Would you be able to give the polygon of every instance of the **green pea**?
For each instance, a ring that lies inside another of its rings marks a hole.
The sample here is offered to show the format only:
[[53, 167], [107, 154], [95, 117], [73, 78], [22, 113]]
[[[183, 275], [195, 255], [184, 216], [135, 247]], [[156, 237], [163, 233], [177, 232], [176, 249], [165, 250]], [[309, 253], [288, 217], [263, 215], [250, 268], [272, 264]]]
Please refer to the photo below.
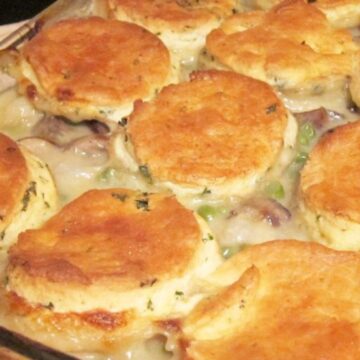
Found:
[[246, 246], [243, 245], [232, 245], [234, 246], [222, 247], [221, 252], [222, 250], [222, 256], [226, 259], [228, 259], [239, 252], [239, 251]]
[[294, 162], [295, 160], [295, 163], [302, 165], [304, 165], [308, 158], [308, 153], [301, 151], [296, 155]]
[[301, 145], [305, 145], [306, 146], [310, 144], [311, 140], [315, 138], [316, 134], [316, 130], [314, 128], [311, 124], [311, 123], [308, 122], [302, 125], [301, 126], [299, 132], [299, 141]]
[[197, 213], [204, 219], [208, 222], [211, 221], [217, 216], [223, 213], [225, 213], [225, 211], [223, 208], [215, 207], [214, 207], [210, 205], [203, 205], [198, 208]]
[[108, 182], [113, 178], [116, 176], [116, 169], [111, 167], [109, 167], [103, 170], [103, 171], [99, 173], [97, 179], [102, 182]]
[[285, 196], [285, 191], [283, 186], [280, 182], [276, 181], [270, 181], [265, 188], [265, 193], [270, 197], [278, 200], [279, 199], [283, 199]]

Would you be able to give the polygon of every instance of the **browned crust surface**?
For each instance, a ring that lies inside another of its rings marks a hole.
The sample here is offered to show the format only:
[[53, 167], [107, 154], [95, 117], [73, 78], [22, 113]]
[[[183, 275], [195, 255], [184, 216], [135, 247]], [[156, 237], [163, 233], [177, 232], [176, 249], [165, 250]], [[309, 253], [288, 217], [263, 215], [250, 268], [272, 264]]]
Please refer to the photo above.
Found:
[[130, 117], [128, 130], [133, 144], [135, 153], [139, 163], [148, 165], [151, 173], [157, 179], [180, 183], [200, 185], [205, 181], [219, 183], [238, 178], [249, 176], [258, 171], [263, 172], [274, 162], [282, 146], [283, 136], [287, 122], [287, 115], [284, 107], [271, 88], [265, 83], [230, 72], [205, 71], [192, 74], [191, 81], [166, 87], [152, 103], [139, 103]]
[[236, 1], [230, 0], [162, 0], [108, 0], [110, 8], [114, 14], [125, 16], [149, 28], [180, 31], [196, 30], [196, 28], [218, 20], [232, 14], [232, 10], [236, 8]]
[[13, 140], [0, 133], [0, 227], [4, 227], [10, 222], [16, 208], [21, 205], [21, 201], [25, 193], [26, 187], [28, 183], [29, 174], [25, 159], [18, 146]]
[[26, 300], [18, 296], [13, 292], [9, 292], [6, 297], [6, 302], [14, 316], [21, 316], [35, 323], [41, 319], [43, 325], [41, 331], [43, 331], [47, 327], [50, 332], [51, 330], [64, 331], [74, 329], [80, 330], [85, 327], [96, 329], [102, 331], [109, 332], [124, 328], [125, 328], [130, 324], [134, 317], [134, 315], [131, 310], [114, 313], [99, 309], [94, 310], [81, 313], [72, 312], [66, 313], [59, 313], [53, 312], [51, 308], [47, 308], [40, 305], [33, 306], [26, 302]]
[[[334, 360], [343, 359], [352, 360], [360, 358], [360, 333], [358, 305], [360, 300], [360, 257], [358, 253], [335, 251], [314, 243], [306, 243], [298, 241], [274, 241], [248, 248], [232, 259], [229, 265], [237, 274], [242, 274], [238, 280], [215, 296], [200, 303], [187, 320], [187, 326], [208, 326], [217, 335], [212, 339], [196, 339], [196, 331], [193, 340], [188, 343], [188, 359], [199, 360], [289, 360], [317, 360], [321, 359]], [[219, 323], [226, 324], [223, 328], [216, 328]]]
[[300, 193], [306, 204], [312, 211], [324, 211], [356, 222], [360, 222], [360, 120], [356, 122], [344, 125], [331, 130], [322, 137], [311, 153], [308, 161], [301, 174], [300, 189]]
[[81, 104], [108, 105], [122, 105], [139, 98], [150, 96], [155, 89], [162, 86], [169, 76], [170, 70], [170, 59], [168, 51], [158, 38], [146, 30], [134, 24], [103, 19], [95, 17], [88, 18], [64, 20], [42, 31], [23, 47], [22, 54], [26, 60], [31, 66], [47, 95], [61, 102], [73, 102]]
[[214, 30], [208, 35], [206, 44], [208, 51], [222, 63], [228, 66], [235, 71], [268, 81], [281, 88], [291, 88], [305, 84], [310, 81], [325, 79], [327, 77], [345, 76], [351, 74], [355, 59], [359, 54], [359, 50], [348, 31], [333, 29], [321, 11], [301, 0], [286, 0], [267, 12], [259, 11], [238, 14], [226, 20], [219, 29]]
[[66, 206], [40, 229], [27, 231], [20, 235], [18, 243], [11, 248], [8, 273], [10, 278], [12, 273], [23, 273], [26, 281], [45, 281], [63, 286], [81, 286], [85, 292], [87, 287], [93, 284], [102, 285], [107, 284], [122, 290], [138, 288], [151, 279], [163, 280], [182, 275], [193, 259], [194, 254], [202, 243], [199, 225], [191, 212], [180, 205], [174, 197], [160, 194], [145, 194], [122, 189], [109, 189], [107, 190], [93, 190], [86, 193]]
[[328, 9], [336, 9], [337, 7], [341, 7], [347, 5], [356, 5], [360, 7], [360, 4], [358, 0], [318, 0], [313, 4], [316, 6], [320, 8], [321, 9], [327, 10]]
[[[311, 1], [308, 0], [304, 2], [306, 2], [324, 11], [329, 10], [339, 10], [339, 13], [341, 13], [341, 8], [347, 6], [359, 6], [360, 8], [360, 4], [358, 0], [321, 0]], [[266, 1], [261, 1], [261, 3], [264, 7], [269, 8], [273, 6], [282, 2], [281, 0], [264, 0]]]

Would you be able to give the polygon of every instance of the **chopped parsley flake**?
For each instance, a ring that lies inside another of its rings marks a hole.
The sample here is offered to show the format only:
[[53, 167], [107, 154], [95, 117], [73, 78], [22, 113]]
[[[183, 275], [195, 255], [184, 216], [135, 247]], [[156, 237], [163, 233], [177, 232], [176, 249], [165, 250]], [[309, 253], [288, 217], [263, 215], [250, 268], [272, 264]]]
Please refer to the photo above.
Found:
[[211, 190], [206, 187], [205, 187], [201, 194], [202, 195], [206, 195], [211, 194]]
[[269, 106], [266, 108], [266, 114], [270, 114], [276, 111], [277, 109], [277, 104], [273, 104]]
[[121, 126], [125, 127], [127, 125], [128, 119], [125, 117], [123, 117], [119, 122], [118, 120], [118, 124]]
[[149, 299], [147, 303], [147, 309], [151, 311], [154, 311], [154, 308], [153, 303], [151, 299]]
[[134, 200], [136, 201], [136, 205], [137, 209], [145, 211], [150, 211], [149, 206], [149, 199], [136, 199], [138, 200]]
[[26, 190], [24, 196], [22, 200], [22, 204], [23, 204], [21, 211], [26, 211], [28, 207], [29, 201], [30, 203], [31, 194], [37, 195], [36, 188], [36, 182], [32, 181], [33, 182], [30, 182], [29, 186]]
[[208, 233], [207, 236], [208, 237], [203, 238], [202, 241], [205, 242], [214, 240], [214, 236], [212, 234]]
[[50, 310], [54, 310], [54, 304], [52, 302], [48, 302], [50, 303], [44, 307], [48, 309]]
[[141, 282], [140, 283], [140, 287], [150, 287], [154, 285], [157, 281], [157, 279], [155, 278], [151, 278], [153, 279], [148, 279]]
[[113, 198], [122, 202], [126, 202], [125, 201], [128, 197], [128, 195], [119, 193], [111, 193], [111, 195]]
[[152, 183], [152, 179], [150, 171], [147, 165], [140, 165], [139, 167], [139, 171], [143, 177], [147, 180], [147, 182], [151, 184]]

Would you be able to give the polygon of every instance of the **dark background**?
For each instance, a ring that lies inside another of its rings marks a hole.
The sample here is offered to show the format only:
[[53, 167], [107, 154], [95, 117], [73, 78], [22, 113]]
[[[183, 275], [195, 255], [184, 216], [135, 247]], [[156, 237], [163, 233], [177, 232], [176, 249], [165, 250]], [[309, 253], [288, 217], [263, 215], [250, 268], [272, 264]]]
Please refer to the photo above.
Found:
[[5, 24], [11, 23], [27, 19], [33, 16], [52, 3], [55, 0], [0, 0], [0, 25]]

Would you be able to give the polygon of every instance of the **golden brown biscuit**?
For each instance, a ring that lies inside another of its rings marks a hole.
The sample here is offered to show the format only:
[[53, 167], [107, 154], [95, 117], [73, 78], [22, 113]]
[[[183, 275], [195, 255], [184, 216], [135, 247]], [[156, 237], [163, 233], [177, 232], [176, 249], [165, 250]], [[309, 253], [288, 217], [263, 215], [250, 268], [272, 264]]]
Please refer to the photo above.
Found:
[[309, 230], [313, 238], [335, 248], [340, 249], [356, 250], [360, 249], [360, 188], [358, 180], [360, 175], [360, 120], [331, 130], [322, 137], [311, 153], [308, 161], [301, 174], [300, 185], [300, 195], [301, 201], [300, 206], [305, 220], [309, 226]]
[[24, 149], [19, 147], [15, 142], [6, 136], [0, 133], [0, 223], [0, 248], [6, 247], [16, 241], [18, 233], [28, 228], [32, 228], [39, 225], [56, 209], [57, 203], [57, 195], [55, 186], [50, 173], [45, 163], [36, 158]]
[[[340, 28], [347, 28], [354, 27], [360, 25], [360, 4], [358, 0], [319, 0], [311, 1], [305, 1], [316, 7], [323, 12], [324, 12], [329, 22], [334, 26]], [[282, 0], [255, 0], [253, 4], [254, 5], [262, 9], [268, 9], [275, 5], [280, 3]]]
[[155, 100], [149, 103], [138, 103], [128, 122], [127, 133], [129, 140], [126, 144], [128, 151], [119, 145], [117, 155], [126, 163], [131, 152], [141, 171], [145, 168], [152, 181], [170, 188], [180, 195], [203, 193], [204, 189], [216, 196], [237, 195], [244, 195], [252, 191], [256, 183], [277, 160], [284, 144], [291, 145], [296, 139], [296, 124], [270, 86], [257, 80], [234, 73], [213, 70], [192, 73], [190, 81], [164, 88]]
[[241, 7], [239, 1], [233, 0], [155, 0], [108, 0], [110, 12], [111, 16], [115, 17], [119, 20], [133, 22], [148, 29], [155, 34], [159, 36], [166, 45], [172, 52], [175, 58], [177, 58], [181, 61], [190, 61], [196, 57], [205, 43], [205, 37], [211, 30], [219, 26], [222, 20], [226, 17], [238, 11]]
[[341, 252], [329, 249], [318, 244], [287, 240], [278, 240], [250, 247], [239, 253], [221, 268], [214, 277], [222, 288], [213, 296], [204, 300], [196, 307], [185, 321], [184, 329], [187, 340], [187, 359], [198, 360], [244, 360], [283, 360], [356, 359], [360, 358], [360, 321], [358, 309], [360, 298], [360, 254], [353, 252]]
[[317, 0], [314, 5], [325, 14], [330, 23], [336, 27], [341, 28], [348, 28], [358, 26], [360, 25], [360, 2], [357, 0]]
[[[156, 319], [169, 315], [176, 316], [188, 312], [201, 296], [193, 287], [196, 282], [214, 270], [221, 261], [217, 243], [204, 221], [180, 205], [173, 195], [141, 193], [123, 189], [91, 190], [66, 206], [40, 229], [26, 232], [20, 235], [18, 243], [11, 248], [7, 272], [8, 280], [7, 290], [18, 298], [32, 308], [25, 311], [26, 321], [35, 313], [66, 333], [74, 331], [70, 323], [83, 323], [86, 328], [93, 325], [103, 331], [122, 331], [130, 333], [147, 319]], [[47, 312], [50, 303], [51, 315]]]
[[20, 82], [25, 92], [38, 108], [59, 115], [63, 115], [74, 121], [86, 119], [105, 119], [118, 120], [130, 113], [135, 99], [148, 99], [163, 86], [171, 82], [173, 75], [168, 50], [158, 38], [146, 30], [134, 24], [103, 19], [95, 17], [65, 20], [43, 30], [22, 48], [20, 65], [23, 77], [27, 80]]
[[359, 48], [352, 39], [351, 34], [345, 30], [337, 30], [331, 26], [322, 12], [310, 5], [306, 4], [301, 0], [287, 0], [273, 8], [269, 12], [257, 11], [235, 15], [224, 22], [220, 28], [213, 31], [208, 35], [206, 44], [208, 52], [219, 62], [237, 72], [265, 81], [281, 90], [291, 90], [311, 89], [315, 86], [324, 85], [329, 87], [339, 80], [341, 84], [352, 74], [356, 61], [359, 56]]
[[360, 106], [360, 56], [359, 56], [356, 62], [354, 67], [352, 76], [352, 80], [349, 87], [352, 100], [359, 108]]

